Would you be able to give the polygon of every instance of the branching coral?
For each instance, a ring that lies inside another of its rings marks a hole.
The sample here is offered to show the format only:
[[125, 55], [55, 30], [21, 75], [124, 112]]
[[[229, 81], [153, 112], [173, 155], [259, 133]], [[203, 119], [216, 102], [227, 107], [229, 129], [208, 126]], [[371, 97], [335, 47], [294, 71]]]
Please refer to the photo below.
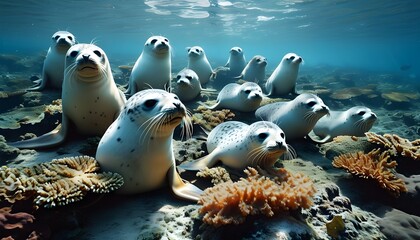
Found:
[[399, 157], [403, 157], [410, 158], [416, 160], [420, 160], [420, 139], [412, 141], [402, 138], [397, 135], [393, 134], [385, 134], [382, 136], [372, 132], [368, 132], [364, 134], [367, 136], [369, 142], [377, 144], [384, 148], [388, 151], [390, 155]]
[[8, 230], [17, 228], [22, 229], [26, 224], [31, 223], [32, 223], [34, 219], [35, 219], [33, 215], [26, 213], [22, 212], [16, 213], [11, 213], [12, 209], [9, 207], [2, 207], [4, 208], [0, 208], [0, 229]]
[[343, 154], [339, 156], [334, 158], [333, 166], [339, 168], [343, 168], [355, 175], [365, 178], [374, 179], [379, 183], [381, 187], [387, 189], [396, 196], [399, 196], [401, 192], [407, 192], [406, 186], [403, 180], [400, 179], [391, 171], [396, 167], [397, 163], [396, 161], [392, 161], [388, 162], [390, 157], [386, 152], [380, 153], [380, 149], [377, 149], [365, 154], [362, 152]]
[[249, 176], [246, 178], [242, 178], [237, 182], [228, 181], [217, 185], [211, 188], [206, 189], [198, 202], [203, 206], [198, 210], [203, 216], [203, 221], [207, 224], [217, 226], [228, 224], [238, 224], [243, 223], [248, 215], [253, 215], [262, 214], [266, 216], [271, 217], [284, 211], [295, 210], [299, 208], [309, 208], [312, 203], [311, 197], [315, 194], [315, 189], [311, 180], [307, 177], [301, 174], [292, 174], [286, 171], [286, 176], [280, 177], [282, 178], [261, 176], [255, 168], [249, 168], [244, 172]]
[[232, 120], [235, 115], [235, 114], [228, 109], [216, 110], [209, 110], [202, 106], [199, 106], [196, 110], [202, 113], [195, 113], [192, 118], [193, 122], [203, 127], [207, 130], [211, 130], [219, 124], [227, 120]]
[[81, 200], [88, 191], [99, 193], [107, 193], [119, 188], [123, 183], [123, 179], [119, 174], [113, 173], [97, 173], [99, 170], [99, 165], [95, 159], [87, 156], [71, 157], [72, 158], [55, 159], [48, 163], [42, 163], [34, 166], [21, 168], [10, 168], [3, 166], [0, 170], [0, 197], [1, 197], [12, 203], [19, 200], [34, 198], [34, 202], [37, 206], [52, 207], [59, 205], [65, 205], [71, 202]]

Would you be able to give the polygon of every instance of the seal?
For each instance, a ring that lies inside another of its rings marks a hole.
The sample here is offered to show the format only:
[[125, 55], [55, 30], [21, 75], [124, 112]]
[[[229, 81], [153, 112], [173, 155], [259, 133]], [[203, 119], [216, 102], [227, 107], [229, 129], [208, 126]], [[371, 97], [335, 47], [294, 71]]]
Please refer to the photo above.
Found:
[[201, 84], [198, 76], [193, 70], [185, 68], [178, 73], [176, 78], [176, 82], [172, 85], [173, 87], [172, 92], [177, 95], [182, 102], [187, 102], [192, 100], [198, 97], [200, 94], [202, 90]]
[[62, 120], [61, 125], [52, 131], [39, 137], [9, 144], [19, 148], [39, 148], [56, 146], [64, 141], [71, 127], [75, 127], [78, 132], [83, 135], [96, 136], [102, 136], [108, 127], [117, 117], [126, 102], [125, 95], [116, 87], [108, 59], [104, 51], [100, 48], [92, 44], [76, 44], [69, 49], [66, 55], [64, 78], [62, 92]]
[[325, 143], [331, 141], [335, 137], [341, 135], [357, 136], [358, 137], [365, 136], [364, 133], [370, 130], [377, 119], [377, 115], [370, 110], [372, 109], [362, 106], [356, 106], [344, 111], [330, 111], [330, 114], [321, 118], [315, 125], [313, 129], [313, 133], [321, 139], [319, 140], [311, 137], [312, 140], [318, 143]]
[[206, 144], [209, 154], [195, 161], [181, 164], [179, 167], [186, 170], [200, 170], [205, 168], [214, 166], [219, 160], [225, 165], [235, 169], [244, 169], [249, 166], [255, 167], [257, 166], [265, 168], [272, 167], [279, 157], [288, 151], [288, 146], [285, 140], [285, 134], [278, 126], [271, 122], [263, 121], [258, 121], [250, 125], [237, 121], [228, 121], [222, 123], [217, 126], [209, 133]]
[[152, 36], [146, 41], [142, 52], [136, 62], [133, 68], [129, 80], [128, 90], [125, 93], [130, 96], [141, 90], [153, 88], [156, 89], [165, 89], [165, 87], [169, 87], [169, 83], [171, 79], [171, 47], [168, 39], [162, 36]]
[[174, 193], [179, 197], [195, 201], [197, 201], [202, 193], [202, 191], [193, 185], [183, 182], [176, 170], [172, 139], [175, 127], [183, 122], [185, 127], [191, 127], [191, 121], [187, 115], [187, 111], [185, 107], [175, 94], [169, 93], [159, 89], [149, 89], [138, 92], [129, 99], [115, 122], [111, 124], [99, 143], [96, 155], [97, 160], [104, 171], [109, 171], [116, 172], [122, 175], [124, 179], [124, 184], [118, 191], [123, 194], [135, 194], [150, 191], [159, 188], [164, 185], [167, 179]]
[[236, 83], [231, 83], [226, 85], [219, 93], [216, 100], [216, 104], [212, 106], [208, 106], [204, 105], [207, 109], [219, 109], [226, 108], [238, 111], [244, 112], [248, 112], [255, 111], [259, 107], [262, 100], [263, 93], [259, 85], [253, 82], [247, 82], [241, 85]]
[[260, 83], [258, 82], [262, 82], [265, 78], [265, 77], [267, 62], [266, 58], [260, 55], [256, 55], [249, 61], [239, 76], [235, 77], [237, 79], [242, 79], [246, 81]]
[[188, 54], [188, 63], [187, 68], [193, 70], [198, 75], [201, 85], [203, 85], [207, 83], [210, 79], [210, 78], [213, 74], [213, 70], [208, 60], [204, 51], [201, 47], [197, 46], [187, 48]]
[[297, 94], [296, 89], [296, 82], [299, 68], [300, 64], [303, 60], [302, 58], [294, 53], [289, 53], [284, 56], [279, 64], [274, 71], [267, 80], [266, 85], [266, 91], [268, 92], [267, 96], [271, 96], [273, 97], [278, 96], [282, 96], [286, 95], [290, 93]]
[[230, 55], [230, 56], [226, 64], [225, 63], [225, 67], [229, 67], [231, 76], [236, 76], [240, 75], [246, 65], [246, 62], [245, 57], [243, 51], [240, 47], [234, 47], [229, 51]]
[[52, 42], [48, 50], [46, 57], [44, 61], [42, 73], [42, 78], [36, 81], [37, 85], [28, 89], [30, 91], [41, 91], [47, 88], [61, 89], [64, 77], [64, 73], [65, 57], [67, 52], [70, 47], [77, 43], [75, 37], [72, 33], [65, 31], [58, 31], [52, 35]]
[[265, 105], [256, 110], [255, 115], [258, 119], [260, 119], [273, 122], [282, 129], [289, 140], [301, 138], [307, 135], [313, 128], [318, 120], [325, 115], [329, 113], [329, 109], [317, 95], [306, 93], [302, 93], [293, 100], [285, 102], [278, 102]]

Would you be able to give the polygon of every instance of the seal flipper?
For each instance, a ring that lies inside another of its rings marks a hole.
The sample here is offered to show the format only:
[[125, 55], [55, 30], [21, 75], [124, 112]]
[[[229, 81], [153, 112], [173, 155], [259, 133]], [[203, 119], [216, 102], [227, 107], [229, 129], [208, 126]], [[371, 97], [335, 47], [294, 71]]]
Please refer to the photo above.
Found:
[[26, 140], [15, 142], [10, 143], [9, 145], [15, 147], [23, 149], [34, 148], [34, 149], [52, 147], [58, 145], [64, 141], [67, 135], [68, 131], [68, 121], [67, 119], [64, 115], [62, 118], [62, 123], [59, 125], [53, 130], [52, 131], [38, 137]]
[[35, 81], [35, 85], [27, 89], [27, 91], [42, 91], [46, 87], [48, 79], [48, 76], [44, 70], [43, 71], [42, 78]]
[[321, 138], [312, 131], [307, 135], [307, 138], [315, 143], [319, 144], [323, 144], [328, 142], [332, 140], [332, 139], [331, 135], [328, 135], [321, 139], [319, 139]]
[[185, 183], [179, 175], [174, 165], [172, 165], [168, 171], [168, 176], [171, 187], [175, 195], [181, 198], [194, 201], [198, 201], [200, 197], [203, 193], [203, 191], [194, 185], [189, 183]]
[[205, 169], [206, 167], [210, 167], [209, 168], [215, 165], [218, 161], [219, 160], [217, 156], [216, 155], [217, 152], [219, 152], [217, 148], [216, 148], [209, 154], [194, 161], [186, 163], [184, 163], [178, 166], [180, 168], [186, 170], [197, 171]]
[[219, 107], [219, 102], [215, 102], [217, 103], [212, 106], [209, 106], [206, 104], [200, 101], [199, 100], [198, 104], [205, 107], [206, 108], [210, 110], [214, 110], [217, 109], [218, 105]]

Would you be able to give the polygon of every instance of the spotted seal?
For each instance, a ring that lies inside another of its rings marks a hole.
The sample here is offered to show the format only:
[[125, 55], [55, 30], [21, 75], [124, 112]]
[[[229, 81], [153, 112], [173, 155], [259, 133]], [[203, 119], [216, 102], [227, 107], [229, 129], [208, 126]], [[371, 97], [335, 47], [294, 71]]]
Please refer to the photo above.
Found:
[[285, 102], [278, 102], [265, 105], [257, 109], [254, 115], [259, 119], [270, 121], [278, 125], [284, 132], [288, 139], [295, 139], [304, 137], [312, 130], [318, 120], [325, 115], [329, 113], [329, 109], [317, 95], [306, 93], [302, 93], [293, 100]]
[[20, 148], [34, 148], [51, 147], [59, 144], [63, 142], [68, 134], [71, 126], [74, 126], [79, 134], [86, 135], [102, 136], [108, 127], [116, 118], [125, 104], [126, 100], [125, 95], [116, 87], [108, 59], [104, 51], [94, 44], [76, 44], [69, 49], [66, 55], [64, 78], [62, 92], [62, 120], [61, 125], [52, 131], [41, 136], [32, 139], [11, 143], [11, 145]]
[[364, 133], [370, 130], [377, 119], [377, 115], [370, 110], [372, 109], [362, 106], [356, 106], [344, 111], [330, 111], [330, 114], [319, 119], [319, 121], [314, 125], [313, 132], [320, 140], [311, 137], [315, 142], [320, 143], [325, 143], [332, 140], [335, 137], [340, 135], [359, 136], [365, 136]]
[[162, 36], [152, 36], [146, 41], [142, 52], [136, 62], [131, 72], [128, 88], [125, 93], [130, 96], [139, 91], [144, 89], [148, 89], [152, 88], [157, 89], [165, 89], [165, 87], [169, 87], [169, 83], [171, 78], [171, 47], [168, 39]]
[[246, 81], [254, 82], [258, 83], [264, 81], [265, 77], [267, 62], [266, 58], [260, 55], [256, 55], [249, 61], [239, 76], [235, 77], [238, 79], [242, 79]]
[[232, 76], [237, 76], [241, 74], [246, 65], [246, 62], [243, 50], [239, 47], [232, 47], [230, 51], [229, 50], [230, 55], [228, 60], [226, 64], [225, 63], [225, 67], [229, 67], [231, 77]]
[[228, 121], [222, 123], [217, 126], [209, 133], [206, 144], [209, 154], [195, 161], [182, 164], [179, 167], [186, 170], [200, 170], [206, 167], [213, 167], [219, 160], [225, 165], [237, 169], [244, 169], [249, 166], [255, 167], [259, 166], [264, 168], [268, 168], [272, 167], [279, 157], [288, 151], [288, 146], [285, 139], [285, 134], [278, 126], [271, 122], [263, 121], [258, 121], [250, 125], [237, 121]]
[[266, 85], [267, 96], [275, 97], [276, 96], [281, 96], [286, 95], [290, 93], [297, 94], [296, 89], [296, 82], [298, 74], [299, 67], [303, 59], [299, 56], [294, 53], [289, 53], [284, 56], [279, 64], [274, 71], [267, 80]]
[[203, 85], [207, 83], [210, 79], [213, 74], [213, 70], [211, 66], [203, 49], [204, 48], [202, 48], [198, 46], [194, 46], [194, 47], [187, 48], [188, 54], [188, 63], [187, 68], [193, 70], [198, 76], [201, 84]]
[[255, 111], [259, 107], [262, 100], [263, 93], [259, 85], [253, 82], [247, 82], [241, 85], [236, 83], [231, 83], [226, 85], [219, 93], [217, 99], [217, 103], [212, 106], [204, 106], [210, 109], [219, 109], [226, 108], [243, 112], [248, 112]]
[[30, 91], [40, 91], [48, 87], [56, 89], [61, 89], [64, 77], [64, 73], [65, 57], [67, 52], [69, 48], [76, 44], [76, 40], [74, 35], [67, 31], [58, 31], [53, 34], [51, 46], [49, 47], [44, 63], [42, 73], [42, 79], [35, 81], [38, 85], [27, 89]]
[[173, 192], [179, 197], [191, 200], [197, 201], [202, 191], [193, 185], [189, 184], [183, 182], [176, 170], [172, 139], [175, 127], [183, 122], [185, 127], [192, 126], [185, 107], [176, 95], [159, 89], [149, 89], [138, 92], [129, 99], [116, 121], [110, 126], [100, 141], [96, 155], [97, 160], [104, 171], [109, 171], [116, 172], [122, 175], [124, 179], [124, 184], [118, 191], [123, 194], [132, 194], [145, 192], [156, 189], [164, 185], [168, 179]]

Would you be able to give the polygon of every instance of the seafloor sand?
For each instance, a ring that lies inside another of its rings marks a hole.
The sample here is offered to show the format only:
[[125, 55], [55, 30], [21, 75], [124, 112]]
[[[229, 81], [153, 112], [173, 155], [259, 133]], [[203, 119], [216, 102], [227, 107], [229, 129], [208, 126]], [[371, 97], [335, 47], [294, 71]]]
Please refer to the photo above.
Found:
[[[89, 194], [85, 200], [71, 205], [50, 210], [40, 209], [33, 212], [38, 229], [47, 239], [262, 239], [333, 239], [327, 234], [325, 223], [331, 220], [334, 215], [344, 216], [345, 232], [340, 234], [340, 239], [419, 239], [420, 223], [420, 164], [415, 163], [409, 172], [400, 172], [408, 185], [409, 191], [396, 198], [372, 182], [354, 177], [342, 170], [334, 168], [331, 164], [331, 157], [342, 151], [357, 151], [359, 146], [349, 144], [344, 149], [333, 142], [320, 148], [307, 140], [289, 142], [297, 150], [298, 158], [293, 160], [283, 160], [277, 163], [292, 172], [303, 172], [314, 181], [317, 192], [314, 198], [314, 206], [299, 213], [291, 213], [273, 218], [253, 217], [241, 225], [215, 228], [202, 224], [197, 210], [200, 206], [180, 200], [171, 195], [168, 188], [135, 196], [103, 195]], [[337, 69], [329, 67], [320, 67], [301, 71], [298, 81], [298, 92], [316, 92], [332, 110], [344, 109], [357, 105], [364, 105], [371, 108], [378, 116], [378, 120], [371, 131], [381, 134], [393, 133], [413, 141], [420, 138], [420, 121], [419, 84], [404, 76]], [[50, 105], [54, 99], [60, 99], [60, 93], [52, 91], [24, 94], [19, 91], [31, 85], [30, 77], [38, 74], [39, 66], [28, 64], [20, 67], [20, 62], [9, 60], [1, 69], [0, 82], [0, 134], [8, 141], [15, 141], [27, 133], [42, 134], [56, 127], [60, 119], [60, 112], [53, 107], [46, 112], [44, 105]], [[53, 149], [40, 151], [28, 150], [21, 150], [10, 148], [0, 139], [0, 163], [10, 167], [27, 166], [68, 156], [89, 155], [94, 156], [99, 137], [87, 138], [73, 136], [66, 144]], [[204, 153], [202, 140], [190, 140], [186, 142], [176, 142], [175, 149], [178, 163]], [[209, 181], [196, 177], [189, 172], [181, 175], [191, 181], [197, 180], [200, 186], [211, 185]], [[123, 84], [128, 77], [115, 68], [116, 81]], [[233, 120], [252, 121], [252, 115], [237, 114]], [[7, 232], [1, 233], [0, 237], [7, 236]], [[188, 105], [192, 111], [196, 106]], [[215, 95], [210, 95], [210, 99], [214, 99]], [[8, 204], [3, 201], [2, 206]]]

